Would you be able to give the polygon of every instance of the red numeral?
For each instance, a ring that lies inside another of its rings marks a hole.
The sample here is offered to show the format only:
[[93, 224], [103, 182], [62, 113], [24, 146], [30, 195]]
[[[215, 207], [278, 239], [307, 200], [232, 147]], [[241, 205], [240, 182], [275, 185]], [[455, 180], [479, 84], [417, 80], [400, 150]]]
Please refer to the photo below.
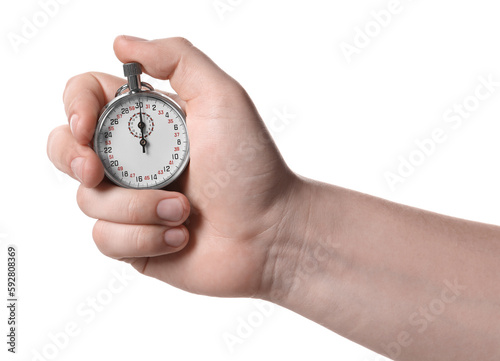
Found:
[[158, 113], [158, 115], [163, 115], [164, 113], [164, 111], [163, 110], [159, 110]]
[[135, 173], [131, 173], [130, 176], [130, 178], [134, 178], [135, 177]]
[[114, 159], [114, 155], [110, 154], [109, 157], [109, 159]]
[[159, 175], [160, 173], [160, 175], [164, 173], [163, 170], [159, 170], [158, 173]]
[[174, 147], [174, 151], [176, 151], [176, 152], [180, 150], [180, 147]]
[[173, 119], [168, 119], [168, 124], [172, 124], [173, 123]]
[[148, 109], [150, 109], [150, 104], [146, 104], [145, 108]]
[[135, 111], [135, 106], [129, 106], [129, 110], [133, 111], [134, 109]]
[[145, 179], [146, 180], [150, 180], [150, 176], [145, 176], [144, 180]]
[[123, 166], [120, 166], [116, 169], [119, 171], [123, 171]]
[[174, 137], [179, 137], [180, 133], [179, 132], [175, 132], [174, 135]]
[[109, 140], [108, 140], [104, 143], [107, 145], [111, 145], [111, 141]]
[[175, 164], [174, 163], [173, 160], [170, 160], [169, 163], [171, 165]]
[[109, 126], [108, 129], [110, 131], [114, 131], [114, 126]]
[[117, 119], [118, 119], [122, 118], [122, 114], [117, 114]]

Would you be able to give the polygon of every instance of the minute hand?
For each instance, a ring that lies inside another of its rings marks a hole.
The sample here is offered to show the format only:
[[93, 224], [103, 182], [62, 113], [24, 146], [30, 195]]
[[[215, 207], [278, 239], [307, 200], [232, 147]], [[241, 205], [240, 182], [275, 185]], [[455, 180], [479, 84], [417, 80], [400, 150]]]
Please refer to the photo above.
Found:
[[140, 145], [142, 146], [143, 152], [144, 153], [145, 153], [145, 149], [147, 142], [144, 137], [144, 132], [145, 124], [143, 121], [142, 113], [142, 109], [141, 102], [139, 102], [140, 114], [139, 112], [140, 117], [140, 121], [138, 125], [141, 131], [141, 136]]

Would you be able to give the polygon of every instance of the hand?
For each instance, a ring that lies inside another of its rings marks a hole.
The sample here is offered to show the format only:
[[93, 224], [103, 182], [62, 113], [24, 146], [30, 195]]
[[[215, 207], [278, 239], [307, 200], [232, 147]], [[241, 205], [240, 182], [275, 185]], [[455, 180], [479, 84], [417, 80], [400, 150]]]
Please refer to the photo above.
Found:
[[122, 62], [138, 61], [155, 78], [168, 79], [178, 94], [176, 99], [186, 112], [191, 145], [191, 160], [188, 170], [179, 180], [177, 192], [158, 190], [132, 190], [116, 187], [103, 179], [103, 168], [97, 156], [87, 145], [91, 140], [99, 111], [111, 98], [123, 80], [104, 74], [90, 73], [71, 78], [63, 96], [70, 125], [57, 128], [49, 136], [48, 155], [57, 167], [82, 182], [78, 192], [78, 203], [85, 214], [98, 219], [93, 234], [97, 246], [106, 255], [129, 262], [139, 271], [191, 292], [220, 296], [252, 296], [271, 300], [325, 326], [341, 335], [395, 359], [408, 360], [435, 359], [437, 354], [443, 360], [499, 359], [500, 275], [500, 228], [443, 216], [396, 204], [356, 192], [298, 178], [285, 165], [247, 94], [241, 87], [198, 50], [182, 38], [149, 41], [119, 37], [115, 42], [115, 53]]
[[288, 203], [297, 201], [291, 194], [299, 189], [302, 183], [288, 168], [281, 157], [252, 102], [242, 87], [213, 63], [209, 58], [184, 39], [176, 38], [149, 41], [122, 36], [115, 39], [114, 48], [117, 58], [123, 62], [140, 62], [147, 74], [159, 79], [168, 79], [178, 96], [171, 94], [186, 112], [191, 148], [191, 159], [188, 169], [176, 184], [180, 193], [161, 190], [133, 190], [116, 187], [103, 178], [103, 168], [97, 156], [87, 145], [91, 141], [100, 109], [114, 97], [114, 92], [125, 80], [101, 73], [88, 73], [74, 77], [68, 82], [63, 98], [70, 125], [56, 128], [49, 137], [47, 154], [56, 167], [81, 182], [77, 197], [80, 208], [88, 216], [98, 219], [93, 230], [93, 237], [98, 247], [105, 255], [129, 262], [139, 271], [190, 292], [219, 296], [244, 296], [267, 297], [273, 282], [273, 268], [288, 230], [285, 221], [292, 216]]
[[[142, 113], [142, 106], [140, 105], [139, 109], [140, 123], [139, 121], [138, 126], [140, 129], [141, 133], [141, 137], [140, 144], [142, 147], [143, 153], [145, 153], [145, 149], [147, 142], [144, 137], [144, 132], [145, 124], [143, 120]], [[141, 102], [138, 103], [141, 104]]]

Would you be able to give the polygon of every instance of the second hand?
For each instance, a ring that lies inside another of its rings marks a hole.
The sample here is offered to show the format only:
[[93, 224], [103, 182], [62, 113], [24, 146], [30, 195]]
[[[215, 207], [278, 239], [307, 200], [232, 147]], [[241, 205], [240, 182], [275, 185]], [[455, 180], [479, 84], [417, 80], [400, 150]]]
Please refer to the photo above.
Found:
[[139, 112], [140, 117], [140, 121], [138, 124], [139, 129], [140, 127], [141, 132], [141, 136], [140, 145], [142, 146], [143, 152], [144, 154], [146, 151], [145, 147], [146, 149], [147, 142], [144, 137], [144, 133], [145, 123], [143, 122], [142, 113], [142, 103], [143, 102], [139, 101], [139, 105], [140, 113]]

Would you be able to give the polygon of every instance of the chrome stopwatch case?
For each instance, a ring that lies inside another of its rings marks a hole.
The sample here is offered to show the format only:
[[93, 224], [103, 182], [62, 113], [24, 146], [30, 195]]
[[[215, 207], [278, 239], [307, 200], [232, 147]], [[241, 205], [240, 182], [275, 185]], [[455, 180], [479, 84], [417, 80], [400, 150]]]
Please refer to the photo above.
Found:
[[179, 177], [189, 162], [189, 142], [185, 115], [181, 108], [171, 98], [155, 91], [152, 86], [140, 81], [141, 67], [139, 63], [128, 63], [123, 66], [128, 82], [118, 90], [114, 99], [106, 105], [102, 111], [96, 127], [93, 146], [103, 165], [107, 177], [117, 185], [128, 188], [145, 189], [157, 189], [165, 187]]

